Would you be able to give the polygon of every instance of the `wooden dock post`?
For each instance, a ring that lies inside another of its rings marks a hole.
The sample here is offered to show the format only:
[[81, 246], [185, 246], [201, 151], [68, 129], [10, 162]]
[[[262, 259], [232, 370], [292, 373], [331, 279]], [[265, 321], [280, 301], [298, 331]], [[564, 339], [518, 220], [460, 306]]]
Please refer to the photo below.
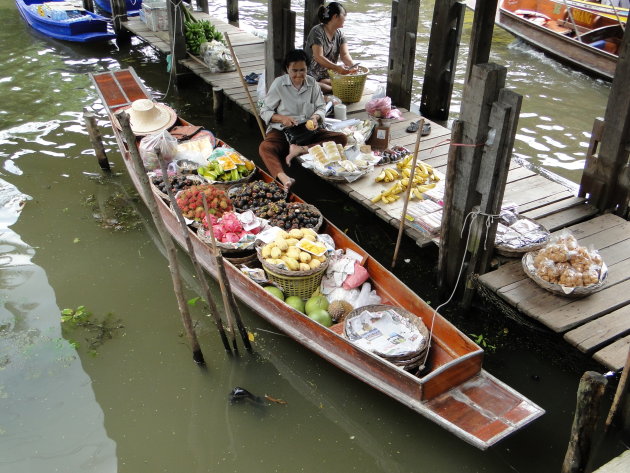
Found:
[[110, 166], [102, 140], [102, 136], [96, 122], [95, 115], [86, 107], [84, 107], [83, 112], [84, 123], [86, 127], [90, 141], [95, 151], [99, 165], [104, 172], [111, 172]]
[[93, 0], [82, 0], [82, 5], [85, 10], [92, 12], [94, 12], [94, 5]]
[[116, 35], [116, 42], [129, 42], [131, 36], [130, 32], [123, 27], [122, 23], [127, 20], [127, 11], [126, 4], [125, 0], [111, 0], [112, 18], [113, 24], [113, 28]]
[[228, 23], [234, 26], [239, 27], [239, 9], [238, 0], [227, 0], [227, 17]]
[[630, 141], [630, 91], [626, 85], [630, 77], [630, 34], [625, 34], [619, 50], [619, 58], [607, 103], [598, 154], [596, 145], [591, 158], [587, 158], [587, 165], [584, 171], [580, 187], [580, 195], [588, 197], [589, 202], [602, 212], [610, 210], [622, 217], [628, 218], [629, 214], [630, 184], [630, 169], [629, 165]]
[[431, 120], [444, 122], [448, 119], [454, 82], [460, 42], [466, 8], [465, 0], [447, 0], [435, 2], [424, 76], [420, 107], [421, 114]]
[[392, 0], [392, 6], [388, 68], [386, 92], [394, 104], [400, 107], [409, 109], [411, 104], [411, 92], [414, 73], [415, 57], [420, 0]]
[[284, 62], [287, 53], [295, 47], [295, 40], [296, 16], [295, 12], [291, 11], [291, 4], [290, 0], [277, 0], [268, 2], [268, 27], [267, 38], [265, 46], [265, 83], [267, 90], [275, 78], [285, 73]]
[[496, 13], [498, 0], [477, 0], [475, 8], [468, 55], [468, 59], [466, 77], [466, 82], [471, 79], [472, 70], [474, 65], [487, 63], [489, 59]]
[[[472, 257], [463, 267], [466, 275], [485, 270], [492, 251], [497, 222], [492, 220], [487, 230], [484, 217], [467, 231], [472, 219], [471, 214], [475, 209], [490, 216], [498, 213], [503, 196], [521, 100], [520, 96], [504, 89], [506, 68], [495, 64], [474, 65], [472, 77], [465, 87], [461, 116], [461, 140], [453, 135], [447, 171], [447, 181], [438, 267], [440, 287], [443, 295], [453, 290], [458, 283], [463, 260]], [[469, 303], [472, 298], [468, 290], [464, 303]], [[452, 147], [464, 145], [455, 151]]]
[[[624, 412], [623, 406], [626, 404], [630, 405], [630, 350], [629, 348], [626, 360], [618, 386], [605, 424], [607, 429], [612, 423], [616, 421], [619, 416], [620, 412]], [[627, 413], [630, 417], [630, 412]]]
[[568, 447], [562, 467], [561, 473], [581, 473], [585, 471], [589, 460], [593, 438], [598, 422], [598, 409], [608, 380], [602, 375], [596, 372], [588, 371], [581, 378], [578, 390], [576, 409]]
[[209, 13], [209, 9], [208, 0], [197, 0], [197, 5], [200, 9], [203, 12], [207, 14]]
[[213, 112], [218, 122], [221, 123], [224, 117], [224, 101], [225, 97], [222, 88], [212, 88], [213, 106]]
[[174, 0], [167, 0], [167, 7], [169, 39], [171, 47], [171, 72], [170, 70], [171, 80], [175, 82], [177, 79], [179, 61], [187, 58], [186, 43], [183, 27], [184, 20], [181, 8], [186, 8], [184, 6]]
[[305, 0], [304, 15], [304, 42], [302, 47], [305, 49], [306, 47], [306, 41], [311, 30], [315, 26], [319, 23], [319, 19], [317, 15], [320, 5], [321, 6], [326, 2], [323, 0]]

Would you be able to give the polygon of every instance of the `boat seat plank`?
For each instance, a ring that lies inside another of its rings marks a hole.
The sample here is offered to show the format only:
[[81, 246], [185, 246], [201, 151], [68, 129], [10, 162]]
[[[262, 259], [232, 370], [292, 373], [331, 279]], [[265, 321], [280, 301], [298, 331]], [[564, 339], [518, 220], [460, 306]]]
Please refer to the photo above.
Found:
[[620, 338], [630, 333], [630, 305], [628, 305], [568, 332], [564, 336], [565, 340], [570, 343], [584, 353], [589, 353]]
[[618, 370], [624, 367], [630, 345], [630, 336], [626, 336], [597, 352], [593, 356], [594, 359], [603, 365], [613, 370]]

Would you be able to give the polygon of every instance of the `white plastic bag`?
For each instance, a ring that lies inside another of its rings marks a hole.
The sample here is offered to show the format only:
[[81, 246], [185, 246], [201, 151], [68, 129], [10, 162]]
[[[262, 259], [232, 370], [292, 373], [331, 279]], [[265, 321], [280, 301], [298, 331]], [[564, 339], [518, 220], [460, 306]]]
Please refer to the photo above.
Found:
[[258, 78], [258, 82], [256, 90], [257, 94], [257, 102], [260, 108], [262, 105], [266, 94], [265, 75], [263, 71]]
[[236, 68], [233, 59], [227, 47], [223, 44], [214, 40], [213, 41], [201, 44], [200, 53], [202, 56], [211, 73], [236, 71]]
[[145, 136], [141, 141], [139, 147], [139, 153], [147, 170], [155, 170], [161, 168], [157, 156], [156, 149], [159, 150], [162, 159], [168, 164], [172, 162], [177, 153], [177, 139], [172, 136], [166, 129], [155, 134]]

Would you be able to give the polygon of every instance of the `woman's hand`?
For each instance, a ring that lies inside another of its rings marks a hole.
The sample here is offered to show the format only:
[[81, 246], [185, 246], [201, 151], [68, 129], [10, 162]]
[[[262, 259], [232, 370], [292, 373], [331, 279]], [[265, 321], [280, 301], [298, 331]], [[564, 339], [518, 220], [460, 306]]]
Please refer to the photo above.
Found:
[[297, 122], [290, 116], [278, 114], [276, 114], [272, 117], [272, 121], [279, 123], [286, 127], [291, 127], [297, 125]]

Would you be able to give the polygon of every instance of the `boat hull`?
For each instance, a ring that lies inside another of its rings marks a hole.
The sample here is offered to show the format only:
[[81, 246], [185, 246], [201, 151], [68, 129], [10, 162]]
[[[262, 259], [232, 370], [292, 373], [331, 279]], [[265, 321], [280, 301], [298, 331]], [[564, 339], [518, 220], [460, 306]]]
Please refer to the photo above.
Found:
[[[491, 376], [482, 369], [483, 351], [467, 337], [440, 315], [335, 226], [325, 220], [320, 231], [328, 233], [339, 247], [352, 249], [363, 257], [373, 285], [385, 303], [402, 307], [421, 318], [428, 327], [432, 327], [428, 375], [416, 377], [351, 343], [340, 335], [338, 330], [327, 329], [273, 296], [227, 261], [226, 270], [234, 294], [255, 312], [278, 329], [339, 368], [409, 407], [480, 449], [485, 449], [524, 426], [545, 412], [541, 408]], [[150, 98], [150, 94], [142, 86], [132, 70], [92, 74], [93, 82], [113, 121], [115, 111], [140, 98]], [[134, 172], [127, 146], [118, 130], [113, 130], [131, 178], [144, 200], [153, 199], [157, 204], [161, 218], [170, 234], [179, 245], [186, 249], [185, 235], [173, 212], [155, 190], [148, 197], [141, 192], [140, 178]], [[186, 229], [198, 261], [207, 273], [216, 279], [217, 267], [210, 247], [199, 239], [191, 229]], [[264, 180], [272, 179], [261, 171]]]
[[[537, 24], [516, 14], [520, 6], [528, 6], [532, 4], [539, 9], [544, 4], [541, 0], [532, 2], [517, 0], [504, 0], [499, 9], [498, 24], [510, 33], [564, 63], [595, 76], [610, 80], [614, 77], [618, 56], [566, 35]], [[595, 29], [580, 28], [581, 33], [591, 38], [598, 33]], [[612, 29], [616, 33], [616, 28], [613, 21], [609, 19], [608, 30]], [[554, 16], [549, 14], [552, 10], [543, 10], [542, 13], [554, 19]], [[563, 5], [559, 11], [563, 17], [565, 9]], [[571, 24], [565, 22], [567, 29], [573, 28]], [[547, 0], [547, 3], [553, 4], [553, 0]], [[593, 39], [592, 43], [597, 43]]]
[[52, 38], [59, 40], [85, 43], [89, 42], [106, 41], [115, 38], [115, 34], [109, 30], [109, 23], [107, 19], [99, 15], [87, 11], [84, 19], [69, 22], [67, 21], [57, 21], [43, 17], [30, 10], [28, 5], [37, 5], [44, 2], [31, 2], [27, 4], [22, 0], [16, 0], [16, 4], [21, 15], [30, 27], [43, 34]]
[[[126, 0], [127, 15], [131, 17], [138, 15], [142, 7], [142, 0]], [[111, 15], [112, 13], [111, 0], [95, 0], [96, 5], [102, 10], [107, 13]]]

